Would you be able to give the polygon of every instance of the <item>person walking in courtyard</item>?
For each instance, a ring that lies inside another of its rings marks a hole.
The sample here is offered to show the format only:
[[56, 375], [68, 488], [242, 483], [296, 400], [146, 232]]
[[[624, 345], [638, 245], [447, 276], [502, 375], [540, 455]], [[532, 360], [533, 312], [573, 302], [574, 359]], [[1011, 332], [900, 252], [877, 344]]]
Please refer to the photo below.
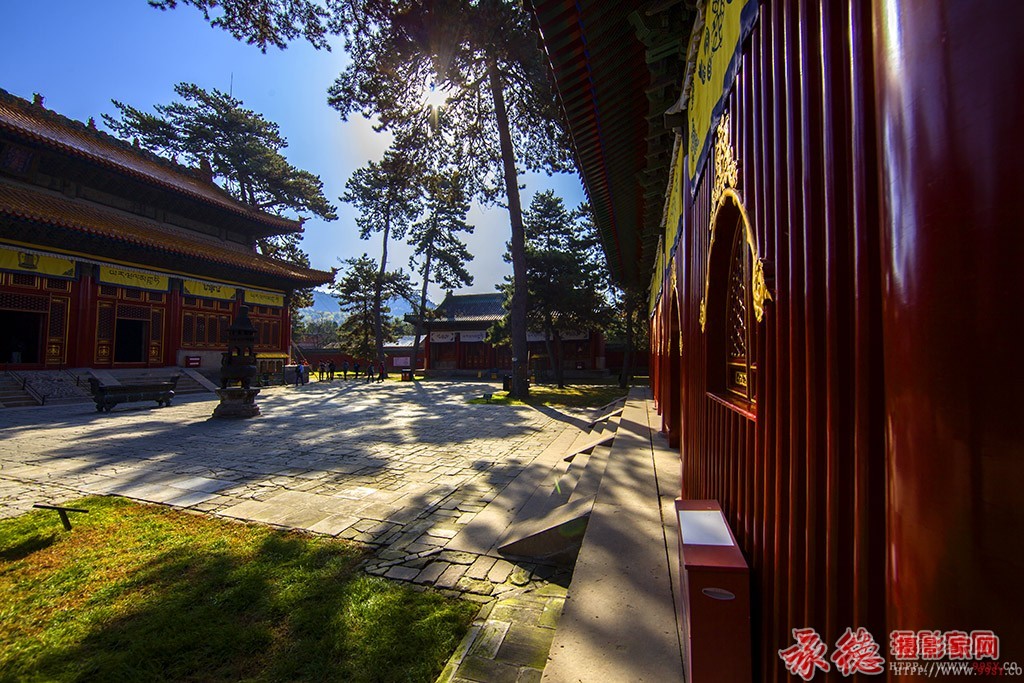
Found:
[[335, 360], [331, 359], [328, 363], [328, 379], [333, 382], [335, 374], [336, 368]]
[[297, 387], [301, 384], [302, 372], [302, 366], [301, 362], [296, 364], [294, 371], [295, 375], [295, 386]]
[[347, 377], [349, 370], [349, 362], [347, 359], [343, 361], [342, 365], [343, 379], [347, 381]]
[[374, 377], [375, 373], [375, 367], [372, 361], [367, 368], [366, 381], [367, 383], [371, 382]]
[[384, 382], [386, 375], [386, 366], [384, 362], [381, 362], [379, 366], [379, 373], [377, 379], [378, 382]]
[[360, 363], [356, 360], [353, 367], [354, 377], [355, 380], [358, 380], [360, 376]]

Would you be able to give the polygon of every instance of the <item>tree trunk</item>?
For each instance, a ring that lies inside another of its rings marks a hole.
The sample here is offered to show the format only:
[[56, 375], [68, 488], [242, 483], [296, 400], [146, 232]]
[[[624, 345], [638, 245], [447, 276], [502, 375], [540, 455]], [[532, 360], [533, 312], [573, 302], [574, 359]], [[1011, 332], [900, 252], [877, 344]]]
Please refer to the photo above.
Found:
[[381, 310], [382, 304], [382, 291], [384, 278], [386, 271], [389, 235], [390, 231], [390, 216], [386, 215], [383, 233], [381, 262], [375, 285], [374, 300], [375, 356], [380, 364], [379, 368], [383, 373], [384, 363], [382, 316]]
[[432, 258], [433, 247], [432, 241], [428, 243], [425, 259], [423, 277], [423, 282], [419, 307], [419, 311], [415, 328], [415, 335], [411, 367], [414, 372], [417, 368], [421, 334], [423, 329], [423, 321], [425, 314], [425, 307], [427, 299], [428, 287]]
[[559, 388], [564, 388], [564, 364], [562, 360], [563, 343], [557, 330], [553, 330], [553, 345], [555, 354], [552, 360], [554, 371], [554, 375], [556, 383]]
[[525, 247], [525, 234], [515, 161], [501, 75], [495, 58], [491, 55], [488, 59], [488, 70], [501, 151], [511, 230], [510, 248], [512, 257], [514, 286], [510, 314], [510, 332], [512, 344], [513, 370], [510, 397], [524, 401], [529, 395], [526, 367], [528, 351], [526, 323], [527, 303], [527, 271]]
[[555, 357], [552, 345], [552, 333], [550, 328], [546, 328], [544, 341], [547, 354], [548, 367], [545, 373], [549, 380], [554, 380]]

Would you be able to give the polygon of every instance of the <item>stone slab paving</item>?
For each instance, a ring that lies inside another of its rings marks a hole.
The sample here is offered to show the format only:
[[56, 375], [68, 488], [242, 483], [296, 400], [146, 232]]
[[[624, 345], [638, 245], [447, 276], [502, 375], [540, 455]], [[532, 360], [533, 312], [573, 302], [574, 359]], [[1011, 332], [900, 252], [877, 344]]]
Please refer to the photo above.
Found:
[[480, 603], [482, 608], [471, 632], [441, 678], [453, 681], [539, 681], [570, 578], [568, 571], [528, 564], [513, 564], [495, 557], [446, 548], [452, 539], [545, 451], [560, 451], [577, 436], [582, 418], [523, 407], [466, 404], [466, 399], [495, 391], [494, 385], [481, 382], [367, 383], [335, 381], [266, 390], [259, 398], [263, 416], [250, 420], [212, 420], [216, 399], [203, 395], [184, 397], [171, 407], [156, 409], [146, 404], [126, 404], [107, 414], [96, 413], [92, 404], [0, 410], [0, 518], [21, 514], [36, 503], [59, 504], [88, 494], [111, 494], [238, 519], [327, 534], [368, 544], [373, 550], [364, 568], [371, 573]]

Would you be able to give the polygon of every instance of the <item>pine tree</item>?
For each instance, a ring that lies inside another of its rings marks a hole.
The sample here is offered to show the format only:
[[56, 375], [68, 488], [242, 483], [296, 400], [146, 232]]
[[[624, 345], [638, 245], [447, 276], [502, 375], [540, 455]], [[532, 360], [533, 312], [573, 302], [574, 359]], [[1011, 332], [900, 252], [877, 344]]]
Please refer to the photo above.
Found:
[[386, 302], [391, 298], [385, 294], [389, 240], [393, 237], [401, 240], [420, 211], [419, 199], [418, 170], [406, 154], [392, 149], [386, 152], [381, 162], [371, 162], [366, 166], [355, 171], [346, 185], [346, 191], [342, 200], [353, 205], [359, 212], [356, 222], [360, 230], [360, 239], [369, 239], [373, 233], [382, 233], [382, 244], [380, 262], [375, 280], [372, 313], [374, 320], [375, 353], [371, 357], [384, 363], [385, 317]]
[[[394, 341], [397, 337], [393, 319], [386, 315], [391, 312], [386, 304], [378, 306], [376, 302], [382, 294], [386, 302], [398, 297], [409, 299], [412, 295], [412, 286], [408, 275], [401, 270], [386, 272], [382, 279], [378, 273], [378, 266], [375, 260], [367, 255], [356, 258], [350, 258], [342, 261], [343, 269], [333, 288], [339, 300], [340, 309], [348, 315], [339, 328], [339, 342], [342, 349], [356, 358], [383, 362], [383, 358], [378, 359], [376, 354], [377, 310], [381, 310], [384, 315], [384, 323], [381, 328], [384, 341]], [[377, 286], [379, 282], [382, 286], [379, 294]]]
[[[174, 87], [180, 101], [154, 107], [155, 113], [149, 113], [115, 100], [113, 104], [119, 110], [119, 117], [103, 114], [107, 127], [120, 138], [137, 138], [141, 147], [164, 157], [173, 158], [193, 167], [208, 167], [223, 189], [240, 202], [275, 215], [296, 214], [307, 211], [327, 221], [337, 219], [336, 208], [328, 202], [323, 193], [323, 184], [318, 176], [289, 164], [281, 152], [288, 144], [277, 125], [245, 107], [243, 101], [217, 90], [208, 91], [193, 84], [181, 83]], [[308, 255], [299, 247], [300, 234], [287, 234], [256, 239], [258, 248], [265, 255], [305, 267], [310, 265]], [[299, 290], [292, 298], [293, 316], [297, 309], [311, 304], [310, 290]]]
[[558, 387], [564, 386], [564, 364], [562, 356], [562, 334], [573, 331], [590, 331], [603, 328], [610, 320], [612, 311], [609, 299], [609, 278], [589, 209], [585, 204], [572, 213], [566, 209], [562, 200], [551, 191], [536, 193], [525, 218], [527, 274], [529, 292], [528, 323], [531, 329], [544, 332], [549, 363]]
[[473, 279], [466, 267], [466, 263], [474, 258], [457, 234], [461, 232], [472, 233], [475, 229], [465, 221], [470, 205], [462, 177], [457, 171], [449, 174], [429, 176], [424, 182], [425, 198], [425, 210], [423, 218], [411, 227], [409, 238], [415, 254], [409, 260], [413, 268], [418, 259], [422, 285], [414, 335], [413, 364], [418, 357], [426, 307], [428, 285], [432, 282], [445, 290], [472, 285]]
[[545, 64], [527, 15], [519, 3], [503, 0], [438, 0], [398, 5], [378, 0], [351, 0], [344, 21], [347, 48], [353, 60], [330, 90], [329, 101], [346, 117], [354, 113], [377, 115], [382, 129], [394, 130], [401, 138], [430, 131], [453, 151], [452, 157], [459, 159], [465, 176], [474, 180], [474, 193], [491, 201], [503, 200], [510, 217], [513, 290], [510, 306], [510, 327], [514, 364], [512, 396], [524, 399], [528, 394], [525, 361], [527, 355], [526, 326], [527, 297], [525, 243], [518, 175], [520, 163], [526, 170], [561, 170], [569, 168], [568, 149]]

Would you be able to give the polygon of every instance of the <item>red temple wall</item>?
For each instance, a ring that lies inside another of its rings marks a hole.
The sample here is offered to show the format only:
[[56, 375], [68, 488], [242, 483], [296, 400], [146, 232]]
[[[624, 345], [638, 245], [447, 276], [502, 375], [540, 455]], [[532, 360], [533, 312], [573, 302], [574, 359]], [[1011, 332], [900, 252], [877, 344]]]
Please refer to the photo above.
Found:
[[[1019, 128], [1022, 95], [1005, 85], [1024, 72], [1024, 42], [1012, 35], [1024, 21], [1018, 5], [1000, 19], [957, 2], [793, 2], [764, 2], [727, 104], [743, 200], [768, 270], [772, 300], [757, 330], [756, 406], [732, 401], [709, 389], [709, 369], [722, 353], [698, 322], [707, 271], [714, 163], [710, 158], [695, 198], [688, 187], [676, 255], [651, 322], [654, 391], [670, 440], [679, 433], [682, 497], [718, 499], [752, 568], [754, 658], [758, 681], [791, 681], [777, 652], [793, 643], [792, 628], [814, 627], [831, 649], [846, 627], [867, 627], [887, 654], [892, 629], [992, 629], [1002, 637], [1004, 660], [1024, 657], [1018, 576], [1024, 574], [1024, 552], [1015, 541], [1024, 525], [1017, 487], [1024, 479], [1024, 439], [1006, 392], [1004, 362], [1015, 355], [1017, 337], [1008, 333], [1007, 313], [1017, 308], [1021, 238], [1009, 199], [1024, 180]], [[834, 668], [814, 680], [844, 680]]]

